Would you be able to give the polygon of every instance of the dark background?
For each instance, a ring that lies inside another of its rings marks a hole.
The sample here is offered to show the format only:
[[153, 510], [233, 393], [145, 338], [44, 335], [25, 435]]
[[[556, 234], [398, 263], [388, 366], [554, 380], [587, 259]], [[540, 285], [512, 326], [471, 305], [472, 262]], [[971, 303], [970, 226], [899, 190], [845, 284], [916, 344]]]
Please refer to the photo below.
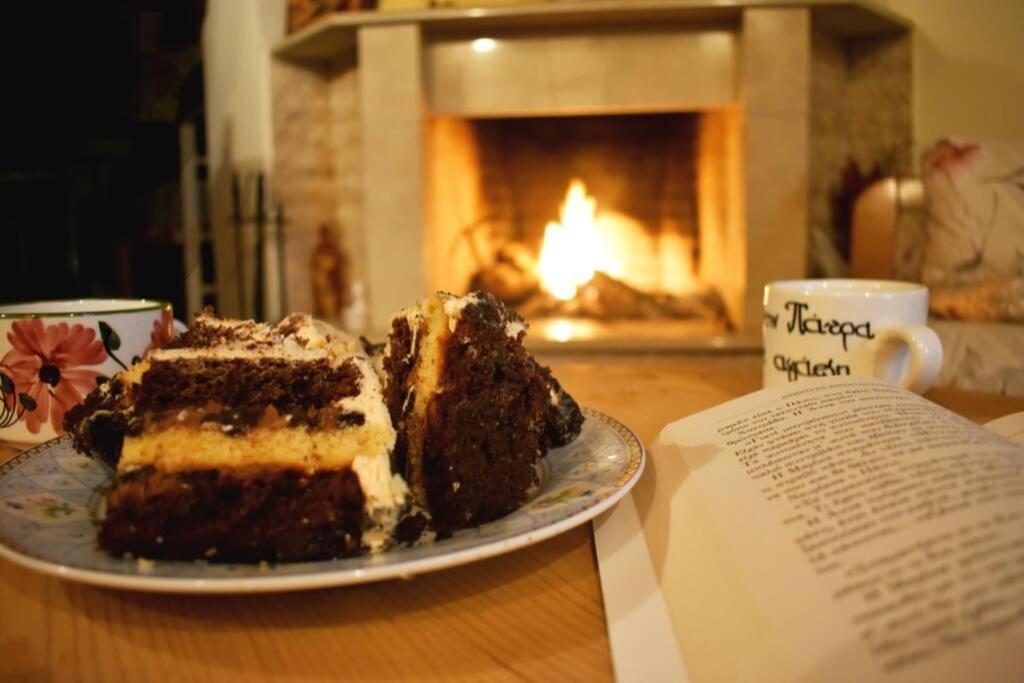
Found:
[[6, 3], [1, 53], [4, 72], [4, 98], [0, 166], [0, 302], [83, 297], [149, 297], [171, 300], [178, 312], [184, 310], [178, 124], [194, 120], [202, 148], [203, 86], [199, 44], [205, 1], [103, 0], [86, 2]]

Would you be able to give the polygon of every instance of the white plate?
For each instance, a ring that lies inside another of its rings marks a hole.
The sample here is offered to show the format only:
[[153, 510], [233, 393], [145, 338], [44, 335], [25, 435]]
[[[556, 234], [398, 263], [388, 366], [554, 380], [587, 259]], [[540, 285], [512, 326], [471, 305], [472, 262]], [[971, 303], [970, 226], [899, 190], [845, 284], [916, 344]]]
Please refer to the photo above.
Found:
[[508, 516], [476, 528], [461, 531], [442, 541], [411, 547], [396, 547], [383, 554], [316, 562], [262, 565], [164, 561], [149, 562], [110, 557], [98, 548], [93, 517], [112, 474], [107, 467], [76, 452], [66, 436], [21, 453], [0, 467], [0, 555], [16, 563], [47, 574], [95, 585], [136, 590], [183, 593], [246, 593], [297, 590], [370, 582], [438, 570], [498, 555], [547, 539], [587, 521], [614, 505], [636, 483], [644, 468], [644, 450], [638, 438], [626, 426], [596, 411], [584, 409], [586, 419], [580, 436], [571, 445], [551, 451], [543, 461], [542, 485], [530, 501]]

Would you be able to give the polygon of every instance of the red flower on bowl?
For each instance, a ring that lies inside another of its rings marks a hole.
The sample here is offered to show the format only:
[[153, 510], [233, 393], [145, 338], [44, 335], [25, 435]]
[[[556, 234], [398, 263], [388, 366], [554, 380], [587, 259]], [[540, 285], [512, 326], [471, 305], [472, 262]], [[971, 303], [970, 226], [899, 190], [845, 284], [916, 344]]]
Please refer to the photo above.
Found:
[[161, 312], [160, 318], [154, 321], [150, 337], [151, 340], [143, 355], [148, 355], [150, 351], [161, 348], [169, 342], [173, 335], [173, 320], [171, 311], [165, 307]]
[[[17, 396], [27, 395], [30, 400], [31, 409], [21, 400], [25, 410], [22, 416], [30, 433], [39, 433], [41, 426], [48, 420], [57, 434], [63, 433], [63, 418], [66, 411], [81, 401], [96, 385], [96, 378], [102, 373], [83, 367], [97, 365], [107, 360], [107, 354], [94, 329], [78, 324], [70, 325], [64, 322], [54, 325], [45, 325], [39, 318], [13, 322], [7, 337], [13, 348], [0, 359], [0, 364], [13, 381]], [[14, 401], [12, 396], [6, 400]]]

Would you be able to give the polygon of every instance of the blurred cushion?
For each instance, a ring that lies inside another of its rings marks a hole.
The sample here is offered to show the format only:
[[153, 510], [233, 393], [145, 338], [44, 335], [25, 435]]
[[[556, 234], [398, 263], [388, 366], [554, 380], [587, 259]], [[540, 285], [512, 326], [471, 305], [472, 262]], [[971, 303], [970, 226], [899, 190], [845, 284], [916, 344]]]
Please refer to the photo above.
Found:
[[921, 272], [922, 279], [932, 290], [932, 313], [939, 316], [982, 321], [1024, 321], [1024, 143], [976, 142], [941, 140], [924, 155], [922, 168], [927, 200], [927, 242]]
[[1024, 396], [1024, 367], [1021, 363], [1021, 350], [1024, 346], [1024, 325], [971, 322], [931, 319], [928, 324], [939, 336], [943, 349], [943, 365], [936, 385], [991, 393]]

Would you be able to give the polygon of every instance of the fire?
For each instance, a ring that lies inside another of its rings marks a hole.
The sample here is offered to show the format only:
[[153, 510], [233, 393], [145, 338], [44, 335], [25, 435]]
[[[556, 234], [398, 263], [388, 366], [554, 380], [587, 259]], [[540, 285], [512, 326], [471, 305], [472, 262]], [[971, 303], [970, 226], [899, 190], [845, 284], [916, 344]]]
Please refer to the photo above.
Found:
[[560, 212], [560, 222], [549, 222], [545, 229], [545, 234], [539, 260], [539, 274], [542, 287], [559, 300], [569, 300], [574, 297], [578, 288], [590, 281], [596, 271], [601, 271], [613, 276], [622, 276], [623, 266], [606, 244], [599, 231], [595, 200], [589, 196], [582, 181], [573, 178]]

